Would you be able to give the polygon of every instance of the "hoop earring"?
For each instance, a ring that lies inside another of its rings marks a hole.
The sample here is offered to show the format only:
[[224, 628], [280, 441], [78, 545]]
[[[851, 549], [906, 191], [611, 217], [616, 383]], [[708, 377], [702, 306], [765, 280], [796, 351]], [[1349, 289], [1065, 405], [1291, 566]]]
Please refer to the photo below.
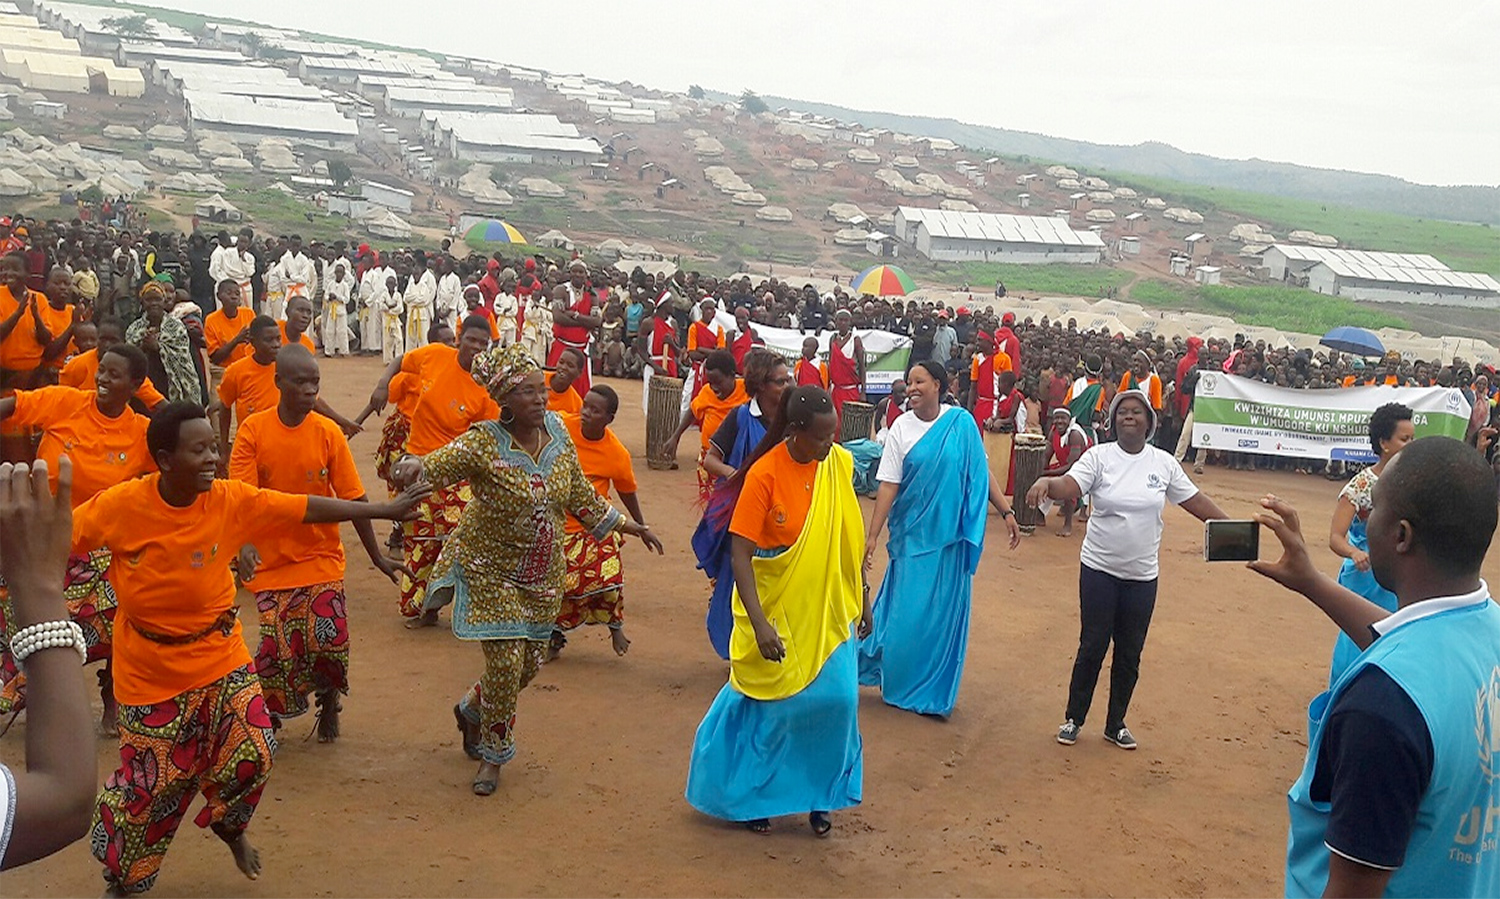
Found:
[[499, 419], [500, 423], [506, 425], [513, 423], [515, 416], [514, 410], [509, 407], [502, 407]]

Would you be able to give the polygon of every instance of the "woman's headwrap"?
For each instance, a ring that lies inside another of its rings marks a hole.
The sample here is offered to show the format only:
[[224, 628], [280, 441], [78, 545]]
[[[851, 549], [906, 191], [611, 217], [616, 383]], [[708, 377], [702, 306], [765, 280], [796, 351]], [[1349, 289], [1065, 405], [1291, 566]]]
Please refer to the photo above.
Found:
[[515, 344], [507, 347], [492, 347], [476, 356], [471, 365], [471, 375], [476, 382], [487, 391], [496, 402], [500, 402], [532, 373], [540, 370], [540, 366], [522, 345]]
[[158, 298], [165, 300], [171, 298], [172, 294], [166, 284], [158, 281], [147, 281], [141, 288], [137, 297], [143, 302], [149, 297]]

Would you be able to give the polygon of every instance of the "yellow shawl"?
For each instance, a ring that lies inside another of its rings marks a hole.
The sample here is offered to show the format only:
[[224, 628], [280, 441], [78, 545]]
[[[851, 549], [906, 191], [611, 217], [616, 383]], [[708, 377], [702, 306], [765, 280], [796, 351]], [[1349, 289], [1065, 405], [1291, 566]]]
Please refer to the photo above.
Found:
[[817, 677], [827, 658], [850, 637], [850, 628], [862, 613], [861, 572], [865, 539], [864, 522], [852, 485], [852, 454], [837, 444], [816, 471], [808, 518], [795, 544], [779, 556], [754, 559], [752, 563], [762, 609], [779, 634], [785, 647], [785, 657], [779, 664], [762, 658], [753, 629], [737, 589], [733, 597], [734, 624], [730, 642], [731, 685], [742, 694], [757, 700], [785, 699], [801, 691]]

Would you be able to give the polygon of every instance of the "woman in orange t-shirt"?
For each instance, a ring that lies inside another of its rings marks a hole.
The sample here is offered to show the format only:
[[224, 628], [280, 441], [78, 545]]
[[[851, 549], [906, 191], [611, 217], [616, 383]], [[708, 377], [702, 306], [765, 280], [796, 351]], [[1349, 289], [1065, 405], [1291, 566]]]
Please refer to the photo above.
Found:
[[298, 525], [370, 518], [401, 519], [409, 514], [426, 489], [415, 489], [388, 503], [369, 503], [265, 491], [237, 481], [216, 479], [218, 441], [201, 405], [171, 402], [154, 416], [147, 430], [148, 451], [161, 472], [121, 483], [98, 494], [73, 512], [74, 551], [103, 547], [113, 554], [109, 575], [118, 600], [114, 648], [115, 696], [119, 703], [120, 766], [100, 791], [93, 826], [93, 847], [111, 895], [140, 893], [152, 885], [193, 793], [201, 791], [208, 802], [194, 822], [212, 829], [229, 847], [240, 870], [253, 880], [260, 872], [259, 856], [244, 834], [269, 776], [273, 754], [272, 724], [236, 614], [235, 585], [230, 566], [241, 546]]
[[832, 828], [829, 812], [859, 804], [862, 793], [862, 744], [857, 721], [859, 699], [854, 633], [867, 634], [871, 613], [868, 590], [863, 589], [863, 519], [853, 488], [853, 461], [848, 451], [835, 445], [838, 418], [830, 395], [820, 387], [804, 386], [785, 392], [779, 416], [754, 456], [727, 484], [739, 492], [729, 525], [735, 587], [729, 682], [721, 689], [696, 732], [685, 795], [697, 810], [766, 834], [772, 817], [805, 813], [815, 835], [826, 836]]
[[[465, 433], [474, 424], [499, 418], [499, 406], [469, 373], [475, 357], [490, 345], [489, 326], [483, 317], [471, 315], [462, 322], [457, 348], [441, 343], [430, 343], [393, 359], [369, 401], [377, 412], [390, 400], [390, 382], [401, 372], [416, 378], [416, 394], [404, 455], [422, 458]], [[399, 610], [410, 627], [432, 626], [437, 623], [437, 609], [423, 611], [428, 581], [444, 543], [457, 524], [473, 494], [465, 481], [434, 491], [419, 507], [416, 517], [402, 525], [402, 552], [407, 571], [402, 573]], [[438, 331], [435, 324], [428, 339]]]
[[[43, 436], [36, 456], [47, 462], [55, 490], [60, 456], [66, 453], [72, 462], [72, 502], [75, 507], [114, 485], [153, 470], [146, 446], [147, 418], [130, 409], [130, 400], [145, 380], [147, 361], [140, 349], [121, 343], [107, 349], [98, 369], [97, 386], [87, 390], [58, 386], [20, 392], [0, 400], [0, 419], [41, 430]], [[116, 595], [104, 577], [112, 559], [109, 552], [95, 547], [70, 557], [64, 580], [64, 596], [71, 618], [82, 627], [88, 647], [87, 662], [105, 661], [99, 680], [103, 711], [99, 730], [107, 735], [115, 732], [116, 713], [110, 665]], [[0, 714], [14, 713], [25, 707], [25, 681], [7, 648], [0, 656]], [[0, 601], [0, 624], [11, 619], [8, 603]]]
[[675, 457], [680, 439], [695, 423], [700, 428], [701, 444], [697, 459], [696, 478], [700, 505], [707, 507], [717, 480], [704, 466], [712, 436], [723, 422], [735, 409], [749, 401], [743, 382], [736, 377], [736, 367], [732, 353], [721, 349], [712, 352], [702, 364], [702, 375], [708, 386], [693, 397], [676, 433], [666, 443], [663, 454], [668, 457]]
[[582, 352], [572, 347], [565, 347], [559, 353], [552, 372], [547, 373], [545, 380], [547, 388], [547, 407], [549, 411], [564, 415], [578, 415], [583, 409], [583, 398], [576, 388], [577, 382], [583, 366], [587, 361]]

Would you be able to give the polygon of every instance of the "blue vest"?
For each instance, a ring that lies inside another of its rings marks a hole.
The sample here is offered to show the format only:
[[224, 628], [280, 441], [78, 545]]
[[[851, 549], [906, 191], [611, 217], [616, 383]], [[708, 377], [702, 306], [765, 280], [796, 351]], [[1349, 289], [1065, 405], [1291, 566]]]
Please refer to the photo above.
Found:
[[1434, 766], [1429, 787], [1420, 804], [1403, 866], [1392, 875], [1385, 896], [1500, 896], [1500, 728], [1500, 606], [1487, 600], [1410, 621], [1379, 637], [1326, 692], [1318, 696], [1309, 707], [1310, 731], [1305, 768], [1289, 792], [1290, 830], [1285, 886], [1286, 896], [1321, 896], [1327, 884], [1330, 853], [1324, 843], [1330, 805], [1310, 799], [1310, 790], [1323, 733], [1324, 718], [1338, 696], [1365, 666], [1377, 666], [1407, 693], [1423, 717], [1433, 742]]

